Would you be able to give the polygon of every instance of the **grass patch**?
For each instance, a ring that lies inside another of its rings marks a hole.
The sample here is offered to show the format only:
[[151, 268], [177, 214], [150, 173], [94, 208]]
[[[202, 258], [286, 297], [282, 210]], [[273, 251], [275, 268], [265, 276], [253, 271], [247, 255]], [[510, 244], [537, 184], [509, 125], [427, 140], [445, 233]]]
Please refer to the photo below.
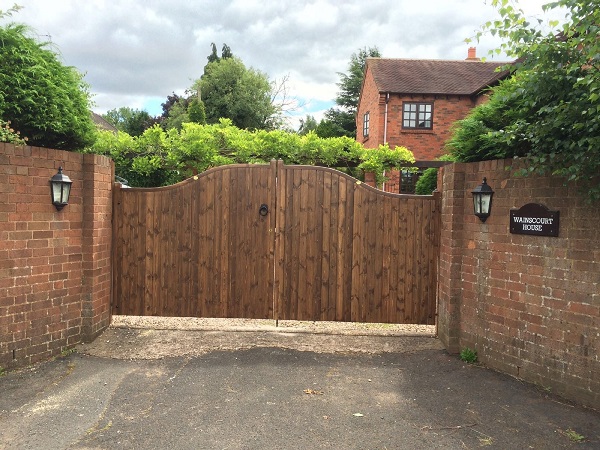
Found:
[[460, 351], [460, 359], [465, 362], [471, 364], [472, 364], [476, 363], [478, 359], [477, 355], [477, 351], [467, 347]]
[[73, 348], [66, 348], [61, 351], [61, 356], [64, 357], [65, 357], [71, 354], [76, 352], [76, 350], [73, 346]]
[[563, 436], [564, 435], [570, 440], [575, 443], [580, 443], [585, 441], [586, 437], [578, 433], [572, 429], [567, 429], [566, 431], [562, 431]]

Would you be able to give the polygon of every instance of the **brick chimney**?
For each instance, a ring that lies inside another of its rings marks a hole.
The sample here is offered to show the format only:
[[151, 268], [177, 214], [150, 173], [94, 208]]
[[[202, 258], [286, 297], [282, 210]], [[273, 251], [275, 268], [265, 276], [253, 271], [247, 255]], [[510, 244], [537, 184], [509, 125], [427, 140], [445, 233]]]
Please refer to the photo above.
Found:
[[468, 56], [466, 59], [466, 61], [480, 61], [481, 59], [477, 57], [476, 52], [476, 47], [469, 47], [468, 52]]

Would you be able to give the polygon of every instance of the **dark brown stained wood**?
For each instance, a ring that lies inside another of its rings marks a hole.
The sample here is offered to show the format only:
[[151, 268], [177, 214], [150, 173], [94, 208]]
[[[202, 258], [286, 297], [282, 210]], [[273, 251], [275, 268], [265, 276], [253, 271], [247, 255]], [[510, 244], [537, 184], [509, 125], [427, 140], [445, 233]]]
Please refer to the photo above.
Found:
[[[122, 184], [115, 184], [113, 189], [112, 210], [112, 239], [111, 252], [112, 258], [111, 289], [111, 314], [123, 314], [123, 312], [117, 310], [123, 305], [116, 303], [116, 299], [122, 298], [122, 285], [121, 281], [123, 276], [123, 268], [124, 256], [123, 251], [124, 247], [122, 239], [123, 233], [123, 217], [121, 204], [122, 202]], [[122, 274], [116, 278], [115, 273]]]
[[354, 240], [353, 229], [353, 218], [355, 213], [354, 209], [355, 205], [354, 198], [354, 194], [355, 182], [347, 179], [340, 180], [341, 194], [342, 203], [339, 210], [343, 210], [340, 215], [340, 223], [341, 231], [340, 236], [342, 252], [338, 267], [338, 283], [341, 288], [340, 296], [341, 308], [343, 320], [348, 321], [352, 321], [352, 315], [351, 302], [347, 300], [352, 298], [353, 287], [354, 283], [349, 282], [347, 274], [352, 273], [353, 263], [353, 244]]
[[403, 321], [411, 321], [415, 320], [413, 308], [415, 292], [416, 259], [415, 256], [416, 238], [415, 233], [415, 225], [417, 213], [415, 210], [415, 201], [412, 199], [408, 199], [407, 204], [407, 231], [405, 243], [406, 253], [405, 258], [405, 291], [404, 308], [405, 308]]
[[390, 284], [390, 279], [391, 273], [390, 268], [392, 249], [392, 241], [390, 233], [388, 230], [392, 229], [391, 203], [391, 199], [385, 197], [381, 199], [382, 203], [382, 213], [383, 219], [381, 222], [381, 227], [379, 231], [382, 235], [381, 276], [381, 310], [382, 317], [386, 317], [391, 318], [392, 307], [392, 290]]
[[332, 306], [330, 303], [330, 287], [332, 283], [330, 276], [331, 270], [331, 254], [332, 250], [331, 241], [332, 237], [331, 214], [331, 201], [332, 177], [331, 173], [320, 171], [320, 176], [316, 182], [322, 186], [320, 205], [322, 209], [322, 216], [321, 221], [322, 231], [321, 240], [322, 238], [321, 268], [319, 280], [317, 287], [320, 293], [319, 299], [320, 301], [319, 316], [319, 320], [327, 320], [332, 312]]
[[[218, 167], [173, 186], [149, 189], [114, 189], [112, 314], [212, 317], [231, 317], [434, 324], [435, 320], [441, 196], [417, 196], [389, 194], [369, 187], [342, 173], [331, 169], [305, 166], [286, 166], [280, 161], [265, 165], [237, 165]], [[268, 205], [268, 215], [259, 215], [261, 204]]]
[[275, 234], [274, 259], [274, 285], [273, 290], [274, 296], [273, 300], [274, 306], [274, 319], [278, 320], [283, 316], [282, 305], [282, 301], [286, 293], [283, 278], [285, 260], [283, 256], [286, 250], [285, 234], [282, 230], [286, 229], [286, 218], [284, 212], [288, 206], [286, 187], [287, 183], [286, 171], [283, 170], [283, 161], [276, 161], [275, 171], [277, 178], [274, 203], [274, 223], [273, 225]]

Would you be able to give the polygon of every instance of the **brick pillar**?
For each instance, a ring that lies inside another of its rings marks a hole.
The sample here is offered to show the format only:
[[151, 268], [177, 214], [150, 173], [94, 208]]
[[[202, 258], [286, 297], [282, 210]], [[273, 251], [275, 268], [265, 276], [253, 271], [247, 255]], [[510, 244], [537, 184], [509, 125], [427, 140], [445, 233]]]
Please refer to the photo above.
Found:
[[386, 172], [387, 180], [385, 183], [385, 187], [384, 191], [392, 193], [401, 193], [401, 172], [398, 170], [390, 170]]
[[376, 188], [377, 186], [376, 187], [375, 173], [371, 172], [365, 172], [365, 184], [367, 184], [369, 186]]
[[465, 244], [463, 231], [464, 227], [465, 189], [465, 178], [466, 164], [453, 164], [444, 167], [442, 190], [442, 226], [440, 248], [440, 263], [438, 277], [439, 292], [438, 305], [438, 337], [449, 352], [454, 353], [460, 351], [460, 329], [461, 281], [462, 259]]
[[91, 341], [110, 324], [111, 276], [112, 205], [112, 189], [114, 177], [114, 165], [110, 159], [99, 155], [85, 154], [83, 160], [83, 249], [82, 324], [82, 341]]

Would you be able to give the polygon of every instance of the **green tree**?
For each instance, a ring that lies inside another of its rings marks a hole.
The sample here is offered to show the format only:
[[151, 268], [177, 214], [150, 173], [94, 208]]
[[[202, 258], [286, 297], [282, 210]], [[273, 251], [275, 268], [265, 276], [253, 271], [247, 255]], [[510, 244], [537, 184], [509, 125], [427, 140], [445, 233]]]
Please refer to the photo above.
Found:
[[210, 55], [207, 57], [208, 63], [214, 62], [218, 62], [220, 59], [217, 52], [217, 48], [215, 43], [211, 43], [211, 47], [212, 51]]
[[[546, 12], [561, 7], [569, 12], [558, 34], [555, 28], [548, 31], [537, 22], [528, 22], [522, 10], [513, 7], [507, 0], [493, 0], [492, 4], [498, 8], [501, 19], [485, 23], [477, 38], [488, 32], [499, 36], [505, 40], [496, 53], [503, 52], [516, 60], [510, 68], [513, 72], [512, 77], [492, 91], [490, 104], [478, 108], [459, 126], [450, 144], [450, 151], [461, 161], [518, 156], [528, 156], [528, 167], [520, 173], [553, 174], [578, 183], [581, 188], [589, 193], [590, 199], [600, 199], [600, 39], [600, 11], [595, 0], [558, 0], [542, 6]], [[476, 151], [474, 144], [478, 141], [485, 144], [485, 151]], [[463, 142], [472, 147], [472, 151], [459, 150]], [[560, 23], [548, 22], [553, 28]]]
[[261, 72], [250, 68], [246, 68], [242, 61], [235, 57], [232, 57], [209, 63], [202, 77], [194, 83], [193, 89], [200, 94], [205, 107], [207, 123], [216, 123], [222, 118], [229, 118], [236, 127], [247, 129], [264, 129], [273, 128], [273, 118], [277, 113], [277, 109], [273, 104], [271, 94], [271, 85], [267, 76]]
[[135, 109], [127, 107], [121, 107], [121, 108], [109, 110], [101, 116], [119, 130], [127, 133], [132, 136], [140, 136], [148, 128], [153, 125], [153, 119], [147, 111]]
[[206, 72], [209, 63], [219, 62], [222, 58], [223, 59], [233, 58], [233, 54], [230, 47], [224, 43], [222, 47], [221, 53], [221, 57], [218, 56], [216, 44], [213, 42], [211, 45], [211, 54], [207, 57], [208, 63], [204, 68], [204, 72]]
[[315, 118], [311, 115], [307, 115], [304, 119], [300, 119], [300, 125], [298, 130], [298, 134], [300, 135], [304, 135], [308, 134], [308, 132], [317, 130], [318, 124], [318, 123]]
[[221, 58], [222, 59], [232, 58], [233, 57], [233, 53], [231, 51], [230, 47], [226, 44], [224, 43], [222, 47]]
[[202, 101], [195, 97], [189, 104], [187, 112], [188, 116], [190, 122], [201, 124], [206, 124], [206, 113], [204, 105]]
[[162, 125], [165, 130], [176, 129], [181, 130], [183, 123], [186, 123], [190, 121], [188, 113], [188, 103], [187, 99], [183, 99], [175, 103], [172, 106], [169, 110], [168, 116], [162, 121]]
[[355, 113], [358, 107], [358, 103], [364, 77], [364, 73], [367, 58], [372, 57], [382, 57], [377, 47], [362, 48], [356, 53], [352, 54], [350, 61], [348, 65], [348, 73], [338, 73], [340, 81], [337, 85], [340, 89], [336, 100], [336, 104], [350, 113]]
[[367, 58], [372, 57], [382, 57], [377, 47], [366, 47], [352, 54], [348, 66], [347, 73], [338, 72], [340, 80], [337, 84], [340, 90], [335, 100], [338, 107], [329, 109], [326, 114], [322, 122], [321, 130], [317, 129], [317, 135], [324, 137], [330, 137], [330, 135], [356, 137], [356, 122], [355, 118], [357, 111], [360, 94], [364, 77], [364, 72]]
[[[93, 142], [95, 135], [95, 128], [90, 115], [90, 96], [87, 84], [83, 80], [83, 76], [74, 68], [62, 64], [57, 53], [51, 47], [49, 43], [39, 42], [32, 36], [32, 32], [26, 25], [11, 23], [0, 27], [0, 119], [6, 122], [10, 121], [12, 127], [30, 140], [28, 144], [68, 150], [81, 149]], [[6, 12], [0, 14], [1, 19], [18, 10], [14, 8]]]
[[318, 135], [323, 138], [332, 137], [339, 137], [343, 136], [355, 138], [356, 134], [355, 114], [336, 108], [331, 108], [326, 111], [324, 117], [319, 124], [316, 130], [315, 130]]

